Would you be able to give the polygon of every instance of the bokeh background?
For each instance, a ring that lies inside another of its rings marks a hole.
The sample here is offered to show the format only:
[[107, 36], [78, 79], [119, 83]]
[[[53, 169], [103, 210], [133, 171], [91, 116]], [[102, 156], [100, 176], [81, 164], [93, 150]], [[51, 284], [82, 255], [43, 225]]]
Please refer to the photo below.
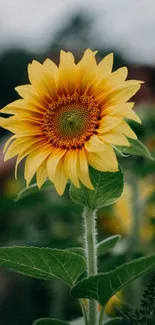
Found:
[[[114, 69], [127, 65], [129, 69], [129, 79], [144, 79], [145, 83], [134, 99], [136, 103], [135, 109], [143, 121], [143, 125], [132, 124], [140, 139], [149, 149], [155, 158], [155, 18], [155, 0], [73, 0], [0, 0], [0, 108], [19, 97], [13, 88], [28, 82], [27, 71], [27, 64], [35, 59], [41, 62], [48, 57], [59, 63], [59, 49], [72, 51], [78, 61], [85, 49], [89, 47], [94, 50], [98, 49], [97, 61], [110, 52], [114, 52], [115, 56]], [[75, 205], [70, 201], [67, 188], [64, 196], [60, 198], [52, 188], [47, 188], [38, 193], [34, 191], [31, 196], [25, 196], [22, 200], [14, 202], [18, 192], [26, 186], [23, 177], [23, 167], [21, 163], [18, 180], [14, 180], [14, 170], [15, 160], [12, 159], [4, 164], [2, 151], [4, 142], [10, 134], [0, 128], [0, 246], [13, 245], [29, 245], [63, 248], [82, 246], [82, 232], [81, 207]], [[110, 208], [101, 209], [98, 214], [99, 240], [114, 234], [121, 234], [122, 238], [115, 249], [100, 257], [99, 267], [101, 271], [109, 270], [133, 257], [141, 256], [155, 251], [155, 163], [141, 157], [120, 158], [120, 162], [125, 174], [125, 188], [122, 198]], [[68, 288], [62, 283], [52, 281], [48, 282], [41, 281], [22, 276], [0, 267], [0, 325], [31, 325], [34, 319], [41, 317], [53, 317], [70, 320], [81, 316], [78, 303], [69, 296]], [[139, 305], [148, 278], [142, 278], [135, 282], [123, 292], [119, 293], [107, 309], [107, 314], [114, 315], [120, 315], [119, 309], [125, 310]], [[127, 324], [127, 320], [123, 319], [122, 324]]]

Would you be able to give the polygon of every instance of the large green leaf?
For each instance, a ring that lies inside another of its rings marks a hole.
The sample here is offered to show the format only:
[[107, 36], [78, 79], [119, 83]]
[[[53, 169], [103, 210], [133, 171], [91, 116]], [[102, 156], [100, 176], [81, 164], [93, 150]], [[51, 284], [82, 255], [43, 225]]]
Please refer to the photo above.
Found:
[[77, 253], [79, 255], [83, 256], [85, 259], [85, 253], [84, 248], [80, 247], [73, 247], [65, 249], [70, 252]]
[[49, 318], [41, 318], [43, 319], [39, 319], [34, 322], [33, 325], [71, 325], [67, 322], [63, 321]]
[[120, 317], [114, 317], [116, 318], [112, 318], [108, 320], [105, 320], [103, 323], [103, 325], [109, 325], [120, 324], [120, 321], [123, 319]]
[[151, 160], [154, 160], [154, 158], [153, 158], [148, 150], [145, 145], [138, 140], [134, 139], [128, 138], [129, 144], [130, 142], [130, 147], [125, 147], [119, 146], [118, 148], [116, 147], [118, 150], [125, 154], [135, 155], [142, 156], [143, 156]]
[[37, 192], [46, 190], [53, 187], [53, 185], [51, 181], [49, 180], [47, 180], [43, 185], [41, 188], [42, 189], [39, 189], [37, 183], [32, 184], [29, 186], [24, 188], [20, 191], [15, 199], [15, 202], [17, 202], [22, 199], [30, 195], [37, 193]]
[[82, 273], [84, 272], [86, 265], [85, 261], [83, 257], [77, 254], [71, 252], [60, 250], [47, 248], [29, 247], [7, 247], [3, 248], [0, 248], [0, 265], [7, 267], [22, 274], [46, 280], [54, 279], [58, 279], [62, 280], [68, 284], [68, 285], [72, 286]]
[[106, 253], [114, 247], [120, 239], [121, 237], [121, 235], [114, 235], [112, 236], [107, 238], [99, 243], [98, 242], [97, 248], [99, 256], [100, 255], [102, 255]]
[[84, 321], [83, 317], [79, 317], [81, 318], [76, 319], [72, 321], [71, 320], [71, 325], [83, 325]]
[[82, 183], [80, 188], [76, 188], [73, 184], [70, 187], [70, 196], [73, 201], [78, 204], [89, 207], [89, 208], [94, 210], [96, 208], [110, 205], [116, 201], [118, 200], [121, 195], [123, 190], [124, 181], [123, 180], [123, 174], [121, 170], [117, 172], [111, 173], [113, 172], [101, 172], [90, 167], [90, 175], [94, 188], [94, 190], [87, 189]]
[[117, 268], [112, 271], [102, 274], [96, 275], [78, 282], [76, 286], [72, 288], [71, 294], [76, 298], [84, 298], [95, 299], [103, 306], [107, 305], [106, 304], [113, 295], [129, 283], [134, 280], [140, 276], [145, 274], [154, 269], [155, 269], [155, 254], [150, 256], [144, 257], [124, 264]]

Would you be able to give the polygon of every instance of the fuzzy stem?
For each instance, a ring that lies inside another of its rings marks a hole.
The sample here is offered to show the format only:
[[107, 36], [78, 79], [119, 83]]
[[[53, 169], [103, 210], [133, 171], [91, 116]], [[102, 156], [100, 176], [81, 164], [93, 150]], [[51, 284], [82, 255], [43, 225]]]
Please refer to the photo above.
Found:
[[84, 305], [82, 301], [83, 300], [79, 300], [82, 311], [82, 312], [84, 319], [84, 323], [85, 325], [89, 325], [88, 322], [86, 310]]
[[[84, 209], [85, 233], [85, 248], [87, 263], [87, 277], [93, 276], [97, 274], [97, 261], [96, 242], [96, 221], [95, 212], [90, 209], [86, 207]], [[97, 304], [95, 300], [94, 299], [90, 299], [88, 303], [88, 315], [89, 325], [96, 325], [97, 319]]]
[[99, 324], [100, 325], [102, 325], [104, 313], [104, 308], [103, 306], [100, 313]]

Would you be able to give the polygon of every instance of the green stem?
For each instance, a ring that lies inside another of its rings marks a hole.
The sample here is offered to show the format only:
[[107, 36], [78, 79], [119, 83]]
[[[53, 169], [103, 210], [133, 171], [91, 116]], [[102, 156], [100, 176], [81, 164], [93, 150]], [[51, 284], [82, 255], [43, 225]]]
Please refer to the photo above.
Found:
[[[135, 257], [135, 253], [141, 251], [141, 237], [140, 233], [142, 226], [143, 218], [142, 220], [143, 212], [143, 207], [144, 203], [141, 201], [140, 196], [139, 180], [134, 174], [131, 178], [133, 195], [132, 200], [132, 212], [133, 218], [132, 223], [132, 232], [130, 238], [130, 250], [131, 258]], [[136, 281], [132, 283], [133, 289], [133, 294], [132, 303], [133, 303], [135, 304], [133, 305], [138, 307], [142, 294], [142, 279], [141, 277], [136, 280]]]
[[102, 324], [104, 313], [104, 308], [103, 306], [100, 313], [99, 324], [99, 325], [103, 325]]
[[88, 322], [86, 310], [84, 305], [82, 301], [83, 300], [79, 300], [82, 311], [82, 312], [84, 319], [84, 323], [85, 325], [89, 325]]
[[[87, 263], [87, 277], [93, 276], [97, 274], [97, 261], [96, 242], [96, 221], [95, 212], [90, 209], [86, 207], [84, 209], [85, 230], [85, 248]], [[89, 325], [96, 325], [97, 321], [97, 304], [95, 300], [94, 299], [90, 299], [88, 303], [88, 319]]]

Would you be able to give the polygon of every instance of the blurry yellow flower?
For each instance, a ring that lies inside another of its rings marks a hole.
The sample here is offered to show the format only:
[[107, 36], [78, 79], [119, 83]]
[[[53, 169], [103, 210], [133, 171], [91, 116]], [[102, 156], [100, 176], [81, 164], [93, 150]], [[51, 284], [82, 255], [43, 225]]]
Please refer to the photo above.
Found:
[[13, 178], [8, 178], [10, 179], [6, 179], [3, 186], [3, 192], [5, 196], [10, 197], [15, 197], [23, 187], [23, 181], [20, 180], [22, 179], [16, 180]]
[[104, 217], [101, 215], [99, 223], [101, 229], [102, 229], [106, 231], [111, 234], [115, 234], [128, 235], [130, 232], [132, 228], [132, 190], [130, 186], [129, 185], [125, 183], [122, 195], [118, 201], [112, 206], [111, 214], [109, 215], [104, 215]]
[[148, 205], [147, 208], [147, 214], [148, 214], [150, 218], [155, 219], [155, 202], [153, 203]]
[[141, 227], [140, 231], [140, 235], [142, 242], [151, 242], [149, 241], [153, 240], [153, 239], [155, 233], [153, 225], [150, 224], [148, 219], [146, 223], [145, 221], [145, 224]]
[[154, 193], [155, 193], [155, 180], [152, 176], [150, 177], [145, 178], [139, 182], [140, 192], [140, 196], [141, 200], [143, 200], [147, 201], [150, 196]]
[[[101, 216], [99, 225], [102, 230], [107, 231], [111, 234], [116, 234], [120, 233], [122, 235], [130, 235], [133, 230], [133, 224], [134, 220], [132, 202], [134, 198], [133, 195], [133, 190], [131, 185], [125, 183], [123, 193], [121, 197], [112, 207], [111, 215], [107, 216]], [[139, 201], [142, 206], [140, 227], [139, 232], [140, 238], [143, 243], [151, 241], [154, 238], [155, 234], [154, 226], [151, 223], [151, 218], [155, 218], [155, 204], [148, 202], [150, 198], [155, 192], [154, 177], [147, 177], [144, 179], [139, 181], [138, 185], [139, 189]]]
[[118, 221], [121, 226], [123, 234], [127, 234], [126, 235], [130, 233], [132, 229], [132, 219], [133, 221], [132, 212], [132, 191], [130, 186], [126, 184], [125, 184], [122, 196], [121, 197], [114, 205], [113, 207], [115, 216], [116, 216], [116, 220]]
[[0, 125], [15, 134], [9, 140], [4, 147], [5, 157], [5, 161], [17, 155], [16, 174], [18, 165], [23, 158], [27, 156], [25, 164], [25, 178], [28, 186], [35, 173], [39, 189], [45, 181], [47, 177], [53, 182], [58, 193], [63, 194], [68, 178], [76, 187], [80, 187], [80, 181], [89, 188], [93, 189], [89, 176], [88, 164], [98, 170], [116, 172], [118, 169], [118, 163], [112, 145], [117, 145], [130, 146], [126, 136], [136, 139], [135, 134], [124, 119], [125, 118], [131, 119], [140, 123], [140, 119], [132, 109], [135, 103], [126, 103], [140, 88], [140, 82], [133, 80], [125, 81], [127, 76], [127, 68], [123, 67], [112, 73], [113, 57], [112, 53], [107, 56], [97, 65], [95, 58], [96, 53], [88, 49], [85, 52], [80, 62], [76, 64], [72, 53], [61, 51], [59, 68], [52, 61], [48, 59], [42, 64], [34, 61], [28, 67], [28, 71], [29, 79], [31, 84], [16, 87], [16, 90], [22, 98], [8, 105], [0, 111], [3, 113], [12, 114], [15, 116], [0, 119]]
[[110, 316], [116, 315], [115, 314], [117, 306], [118, 308], [122, 306], [122, 301], [123, 295], [121, 291], [120, 291], [112, 297], [107, 304], [105, 308], [105, 313]]

